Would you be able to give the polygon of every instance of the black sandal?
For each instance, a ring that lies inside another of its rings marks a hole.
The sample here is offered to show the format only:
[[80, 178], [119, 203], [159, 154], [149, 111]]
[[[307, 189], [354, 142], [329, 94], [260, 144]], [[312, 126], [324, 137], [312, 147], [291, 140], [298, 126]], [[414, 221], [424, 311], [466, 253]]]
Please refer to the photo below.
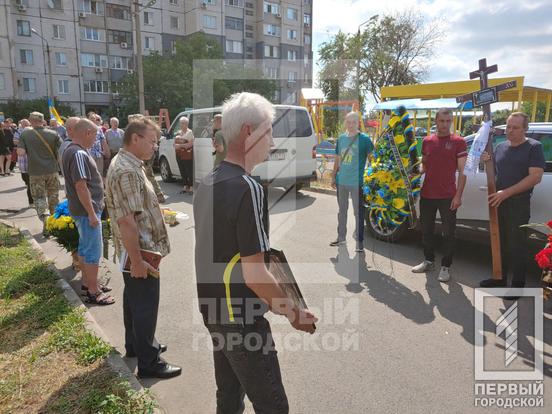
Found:
[[89, 291], [86, 295], [86, 302], [92, 304], [100, 305], [101, 306], [106, 305], [110, 305], [115, 303], [115, 299], [113, 297], [102, 292], [96, 293], [98, 294], [91, 294]]
[[[99, 287], [101, 292], [106, 293], [112, 291], [113, 289], [106, 285], [100, 284]], [[88, 292], [88, 287], [81, 285], [81, 290], [84, 292]]]

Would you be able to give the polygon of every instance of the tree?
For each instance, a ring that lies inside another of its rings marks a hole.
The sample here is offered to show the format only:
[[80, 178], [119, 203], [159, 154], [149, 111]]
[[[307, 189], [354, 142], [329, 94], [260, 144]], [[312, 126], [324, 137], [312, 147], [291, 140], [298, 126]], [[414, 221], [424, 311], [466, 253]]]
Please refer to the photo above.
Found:
[[[6, 103], [0, 104], [0, 112], [3, 112], [6, 118], [10, 117], [14, 119], [16, 122], [24, 118], [28, 118], [29, 114], [35, 110], [44, 114], [45, 119], [49, 119], [49, 110], [47, 101], [47, 97], [43, 97], [44, 98], [30, 100], [14, 99], [9, 99]], [[57, 111], [61, 117], [65, 118], [76, 115], [71, 106], [58, 101], [55, 105]]]
[[[186, 108], [194, 106], [193, 92], [194, 60], [205, 59], [222, 59], [223, 55], [220, 43], [202, 33], [196, 33], [184, 41], [177, 41], [175, 56], [163, 56], [158, 53], [153, 53], [143, 58], [144, 88], [146, 107], [152, 115], [158, 113], [160, 108], [168, 108], [169, 112], [173, 116]], [[276, 89], [275, 81], [268, 80], [262, 80], [262, 74], [252, 69], [246, 69], [240, 64], [240, 73], [244, 76], [250, 78], [245, 80], [217, 81], [213, 83], [213, 104], [217, 105], [224, 101], [230, 94], [240, 91], [250, 91], [260, 93], [269, 99], [273, 96]], [[125, 77], [121, 83], [119, 92], [122, 99], [119, 113], [123, 119], [129, 114], [138, 112], [137, 75], [133, 74]], [[232, 65], [215, 66], [207, 69], [199, 75], [206, 78], [214, 78], [223, 79], [230, 76]]]
[[356, 89], [356, 82], [359, 81], [361, 97], [368, 91], [377, 102], [381, 100], [380, 87], [421, 82], [427, 74], [430, 62], [441, 34], [438, 23], [434, 21], [426, 23], [421, 15], [412, 11], [407, 11], [392, 15], [374, 16], [361, 33], [352, 34], [338, 33], [328, 42], [322, 44], [319, 50], [320, 60], [320, 84], [324, 92], [335, 92], [335, 88], [329, 90], [325, 80], [337, 76], [339, 89], [345, 96]]
[[[537, 103], [537, 108], [535, 122], [544, 122], [545, 120], [546, 105], [545, 102], [539, 101]], [[533, 103], [528, 101], [524, 101], [526, 102], [523, 102], [521, 107], [521, 111], [527, 114], [531, 117], [533, 112]], [[550, 113], [548, 119], [550, 120]]]

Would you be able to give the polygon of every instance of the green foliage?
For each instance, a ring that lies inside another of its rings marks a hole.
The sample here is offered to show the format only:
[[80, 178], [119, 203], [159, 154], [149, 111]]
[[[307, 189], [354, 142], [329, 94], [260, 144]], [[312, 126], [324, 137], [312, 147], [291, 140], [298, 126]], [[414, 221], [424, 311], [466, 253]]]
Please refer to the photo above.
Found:
[[128, 383], [122, 381], [119, 385], [120, 388], [117, 393], [113, 393], [106, 396], [97, 406], [97, 414], [133, 414], [135, 413], [148, 414], [153, 413], [157, 405], [151, 396], [149, 390], [138, 392], [128, 387]]
[[[537, 103], [537, 108], [535, 122], [544, 122], [545, 120], [546, 105], [545, 102], [539, 101]], [[530, 123], [531, 121], [532, 123], [531, 118], [533, 111], [533, 103], [527, 101], [522, 103], [521, 112], [528, 114], [530, 118]], [[551, 119], [551, 114], [549, 114], [549, 122]]]
[[[361, 32], [354, 34], [337, 33], [330, 41], [322, 44], [319, 50], [320, 60], [320, 86], [330, 100], [339, 91], [340, 99], [346, 99], [345, 96], [356, 95], [358, 81], [362, 98], [366, 92], [370, 93], [376, 101], [380, 101], [380, 88], [384, 86], [418, 83], [426, 76], [435, 46], [442, 34], [436, 22], [426, 22], [422, 15], [409, 11], [393, 15], [373, 16]], [[332, 78], [339, 79], [337, 84], [325, 81]]]
[[508, 117], [511, 113], [511, 111], [507, 109], [493, 111], [492, 116], [493, 125], [496, 126], [507, 124], [506, 123]]
[[[200, 77], [194, 80], [194, 62], [203, 59], [222, 59], [223, 55], [219, 42], [206, 36], [202, 33], [197, 33], [182, 41], [177, 41], [175, 56], [164, 56], [156, 52], [143, 58], [143, 63], [145, 98], [146, 107], [151, 115], [156, 115], [160, 108], [167, 108], [172, 117], [187, 107], [199, 107], [194, 102], [194, 82], [209, 77], [222, 79], [213, 83], [213, 105], [218, 105], [233, 93], [241, 91], [257, 92], [271, 100], [276, 88], [276, 83], [271, 80], [262, 80], [263, 75], [254, 70], [241, 66], [237, 69], [231, 65], [213, 65], [195, 75]], [[127, 115], [138, 112], [137, 73], [123, 77], [120, 85], [119, 92], [122, 99], [120, 107], [120, 118], [126, 119]], [[232, 75], [236, 69], [244, 77], [249, 79], [224, 81]]]
[[[6, 118], [9, 117], [13, 118], [16, 123], [19, 119], [27, 118], [31, 112], [36, 111], [43, 113], [47, 120], [49, 117], [49, 111], [47, 101], [47, 97], [31, 100], [11, 99], [4, 103], [0, 103], [0, 112], [4, 112]], [[55, 104], [56, 109], [61, 116], [66, 118], [70, 116], [74, 116], [75, 112], [71, 106], [58, 101], [56, 101]]]

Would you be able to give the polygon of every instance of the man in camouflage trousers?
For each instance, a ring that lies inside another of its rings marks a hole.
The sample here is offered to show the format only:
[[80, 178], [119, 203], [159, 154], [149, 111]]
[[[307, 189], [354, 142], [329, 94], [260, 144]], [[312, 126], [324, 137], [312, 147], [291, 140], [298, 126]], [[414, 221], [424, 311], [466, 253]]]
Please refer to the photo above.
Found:
[[58, 175], [58, 166], [57, 153], [62, 141], [57, 132], [49, 129], [43, 128], [44, 117], [42, 113], [36, 112], [32, 112], [29, 117], [32, 128], [27, 128], [21, 133], [18, 151], [19, 155], [27, 154], [28, 160], [28, 171], [30, 183], [30, 189], [36, 210], [39, 218], [44, 222], [48, 215], [47, 207], [49, 211], [49, 214], [53, 214], [59, 201], [59, 193], [60, 185]]

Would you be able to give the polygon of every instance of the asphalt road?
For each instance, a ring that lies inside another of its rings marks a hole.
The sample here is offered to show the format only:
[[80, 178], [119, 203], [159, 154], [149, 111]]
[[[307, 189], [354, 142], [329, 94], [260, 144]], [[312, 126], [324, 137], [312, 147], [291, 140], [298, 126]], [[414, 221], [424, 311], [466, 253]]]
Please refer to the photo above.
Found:
[[[486, 245], [459, 241], [450, 283], [442, 284], [436, 280], [437, 274], [417, 275], [410, 273], [410, 267], [422, 260], [418, 234], [413, 233], [402, 243], [394, 245], [376, 241], [366, 236], [366, 254], [355, 254], [352, 240], [353, 220], [350, 213], [347, 247], [328, 247], [336, 232], [336, 202], [334, 196], [303, 191], [297, 198], [293, 195], [274, 206], [271, 211], [271, 246], [284, 250], [309, 305], [321, 319], [315, 336], [298, 334], [280, 317], [271, 317], [291, 413], [438, 413], [499, 412], [503, 410], [475, 407], [475, 396], [474, 361], [474, 289], [480, 280], [491, 276], [490, 249]], [[161, 184], [169, 198], [166, 206], [191, 216], [169, 230], [172, 252], [162, 264], [161, 300], [157, 331], [159, 341], [168, 345], [166, 360], [183, 367], [183, 376], [167, 381], [145, 380], [141, 382], [153, 391], [167, 413], [215, 413], [215, 386], [211, 353], [206, 345], [207, 337], [197, 311], [193, 254], [194, 244], [191, 196], [177, 194], [181, 184]], [[70, 268], [70, 257], [51, 241], [40, 236], [40, 224], [33, 210], [25, 209], [24, 185], [19, 176], [0, 178], [0, 217], [30, 228], [46, 251], [74, 287], [79, 286], [79, 277]], [[103, 278], [109, 278], [118, 302], [114, 306], [89, 308], [118, 351], [123, 352], [122, 281], [117, 265], [105, 260], [102, 266]], [[494, 335], [494, 320], [512, 303], [495, 298], [486, 301], [485, 326], [485, 366], [489, 369], [500, 366], [504, 357], [504, 340]], [[518, 357], [509, 368], [529, 369], [533, 364], [532, 300], [523, 298], [519, 303], [518, 338]], [[516, 412], [540, 413], [549, 412], [552, 405], [552, 356], [550, 350], [552, 339], [552, 302], [547, 302], [544, 314], [544, 408], [517, 409]], [[271, 204], [283, 194], [281, 188], [270, 191]], [[254, 410], [248, 402], [246, 414]]]

